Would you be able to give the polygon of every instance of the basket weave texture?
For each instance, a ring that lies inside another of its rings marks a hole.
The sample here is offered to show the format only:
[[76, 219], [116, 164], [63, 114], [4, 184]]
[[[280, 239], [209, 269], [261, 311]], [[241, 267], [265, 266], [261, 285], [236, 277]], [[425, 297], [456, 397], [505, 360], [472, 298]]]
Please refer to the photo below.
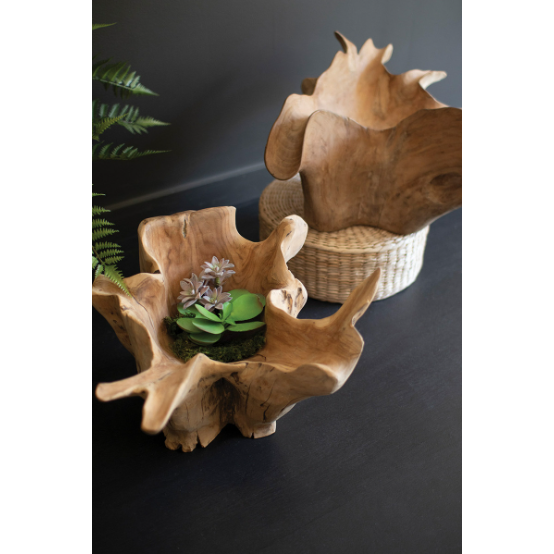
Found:
[[[429, 227], [408, 235], [397, 235], [381, 229], [365, 226], [354, 226], [335, 232], [327, 233], [310, 229], [304, 246], [298, 254], [288, 262], [289, 269], [305, 286], [310, 297], [323, 301], [343, 303], [357, 285], [379, 267], [383, 271], [375, 299], [380, 300], [396, 294], [414, 282], [421, 269]], [[294, 214], [304, 217], [302, 188], [300, 178], [297, 176], [287, 181], [273, 181], [262, 193], [259, 204], [260, 240], [265, 240], [285, 217]]]

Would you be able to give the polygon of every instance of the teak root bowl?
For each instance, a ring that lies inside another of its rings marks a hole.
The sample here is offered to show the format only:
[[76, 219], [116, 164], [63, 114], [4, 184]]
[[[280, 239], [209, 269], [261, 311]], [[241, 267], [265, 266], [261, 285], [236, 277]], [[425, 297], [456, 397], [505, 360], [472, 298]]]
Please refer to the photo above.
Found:
[[[192, 451], [198, 443], [206, 447], [228, 423], [234, 424], [245, 437], [259, 438], [275, 433], [276, 420], [289, 412], [296, 403], [309, 397], [330, 394], [338, 390], [350, 376], [361, 354], [364, 342], [354, 325], [368, 307], [376, 292], [380, 274], [379, 269], [360, 284], [336, 314], [321, 320], [298, 320], [297, 316], [307, 299], [306, 289], [287, 268], [287, 261], [300, 250], [307, 236], [307, 224], [298, 216], [286, 217], [266, 240], [258, 243], [251, 242], [238, 235], [235, 224], [235, 208], [221, 207], [147, 219], [139, 227], [140, 273], [125, 280], [132, 298], [103, 276], [97, 278], [93, 286], [93, 306], [107, 319], [122, 343], [135, 358], [139, 374], [117, 382], [99, 384], [95, 393], [103, 402], [137, 394], [145, 398], [141, 429], [152, 434], [163, 430], [167, 448]], [[213, 255], [230, 259], [235, 265], [236, 274], [228, 283], [228, 288], [242, 288], [265, 295], [266, 345], [254, 356], [239, 362], [229, 363], [215, 362], [201, 353], [185, 363], [173, 355], [163, 321], [165, 316], [175, 316], [181, 280], [198, 271], [201, 264]]]
[[358, 52], [356, 46], [340, 34], [335, 33], [344, 51], [337, 53], [330, 67], [319, 78], [306, 78], [302, 84], [303, 95], [293, 94], [288, 97], [268, 137], [264, 159], [268, 170], [277, 180], [287, 180], [299, 173], [303, 186], [305, 219], [311, 229], [328, 233], [354, 226], [376, 227], [398, 235], [406, 235], [422, 230], [439, 217], [462, 205], [462, 113], [460, 109], [449, 107], [435, 100], [426, 90], [429, 85], [446, 77], [445, 72], [412, 70], [400, 75], [389, 74], [384, 65], [392, 56], [392, 45], [378, 50], [370, 38]]

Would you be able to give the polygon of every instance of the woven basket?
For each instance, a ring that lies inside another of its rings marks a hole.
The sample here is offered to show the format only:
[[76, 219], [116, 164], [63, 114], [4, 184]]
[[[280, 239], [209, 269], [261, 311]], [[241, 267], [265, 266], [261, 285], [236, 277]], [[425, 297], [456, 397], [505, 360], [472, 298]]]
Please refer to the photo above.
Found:
[[[381, 229], [365, 226], [354, 226], [340, 231], [328, 233], [310, 229], [304, 246], [296, 256], [288, 262], [288, 266], [295, 276], [303, 282], [310, 297], [323, 301], [343, 303], [355, 287], [378, 267], [383, 271], [375, 299], [380, 300], [396, 294], [414, 282], [422, 267], [424, 251], [429, 227], [409, 235], [397, 235]], [[260, 239], [264, 241], [286, 216], [295, 214], [304, 217], [303, 196], [300, 178], [297, 176], [287, 181], [273, 181], [262, 193], [259, 204]]]

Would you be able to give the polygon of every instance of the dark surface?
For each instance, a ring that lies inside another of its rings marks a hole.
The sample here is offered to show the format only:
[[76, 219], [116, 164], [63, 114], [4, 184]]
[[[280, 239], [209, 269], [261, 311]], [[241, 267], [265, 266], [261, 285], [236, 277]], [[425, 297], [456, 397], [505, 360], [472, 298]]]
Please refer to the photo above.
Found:
[[[317, 77], [328, 67], [340, 46], [332, 34], [337, 29], [359, 47], [371, 36], [379, 49], [393, 43], [395, 52], [386, 67], [393, 73], [401, 73], [414, 68], [447, 71], [447, 79], [430, 87], [429, 92], [446, 104], [461, 108], [462, 72], [462, 0], [93, 0], [93, 21], [99, 23], [117, 22], [116, 26], [93, 32], [93, 53], [130, 63], [142, 78], [144, 85], [160, 94], [159, 98], [130, 98], [130, 102], [139, 106], [142, 113], [171, 123], [170, 127], [153, 128], [148, 135], [134, 136], [122, 130], [105, 132], [106, 141], [125, 142], [152, 149], [170, 149], [172, 153], [142, 158], [132, 163], [95, 162], [93, 180], [99, 190], [108, 193], [107, 202], [114, 203], [157, 190], [255, 164], [263, 168], [263, 152], [271, 127], [288, 95], [300, 92], [300, 82], [306, 77]], [[111, 103], [116, 101], [111, 94], [102, 95], [103, 88], [96, 82], [93, 87], [94, 94]]]
[[[277, 422], [276, 434], [256, 441], [244, 438], [230, 425], [206, 448], [187, 453], [166, 450], [163, 435], [149, 436], [140, 431], [142, 400], [136, 397], [105, 404], [93, 400], [94, 528], [95, 551], [102, 554], [119, 553], [310, 553], [445, 554], [461, 552], [461, 211], [456, 211], [432, 224], [422, 272], [413, 286], [391, 298], [373, 303], [357, 325], [366, 343], [362, 356], [349, 381], [334, 395], [306, 400]], [[122, 267], [128, 276], [138, 270], [136, 228], [143, 217], [223, 204], [224, 191], [208, 187], [111, 214], [121, 231], [119, 238], [128, 255]], [[100, 315], [93, 312], [94, 383], [122, 379], [135, 373], [135, 362]], [[237, 205], [237, 228], [247, 239], [258, 240], [257, 201]], [[309, 300], [300, 317], [322, 318], [336, 311], [339, 305]]]

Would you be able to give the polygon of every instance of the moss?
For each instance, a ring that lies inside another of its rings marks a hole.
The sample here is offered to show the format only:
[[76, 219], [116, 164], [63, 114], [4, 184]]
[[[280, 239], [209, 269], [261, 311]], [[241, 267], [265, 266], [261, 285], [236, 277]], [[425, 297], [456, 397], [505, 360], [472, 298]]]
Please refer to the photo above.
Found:
[[180, 317], [172, 318], [168, 317], [164, 318], [164, 322], [169, 336], [175, 339], [183, 333], [182, 329], [175, 322], [182, 317], [190, 317], [188, 316], [178, 316]]
[[165, 318], [164, 320], [169, 335], [175, 339], [171, 347], [175, 356], [186, 362], [199, 353], [204, 354], [213, 360], [228, 363], [242, 360], [256, 354], [265, 345], [265, 326], [253, 334], [249, 333], [246, 337], [234, 338], [224, 343], [219, 343], [204, 346], [195, 344], [187, 338], [187, 336], [175, 323], [178, 318]]

